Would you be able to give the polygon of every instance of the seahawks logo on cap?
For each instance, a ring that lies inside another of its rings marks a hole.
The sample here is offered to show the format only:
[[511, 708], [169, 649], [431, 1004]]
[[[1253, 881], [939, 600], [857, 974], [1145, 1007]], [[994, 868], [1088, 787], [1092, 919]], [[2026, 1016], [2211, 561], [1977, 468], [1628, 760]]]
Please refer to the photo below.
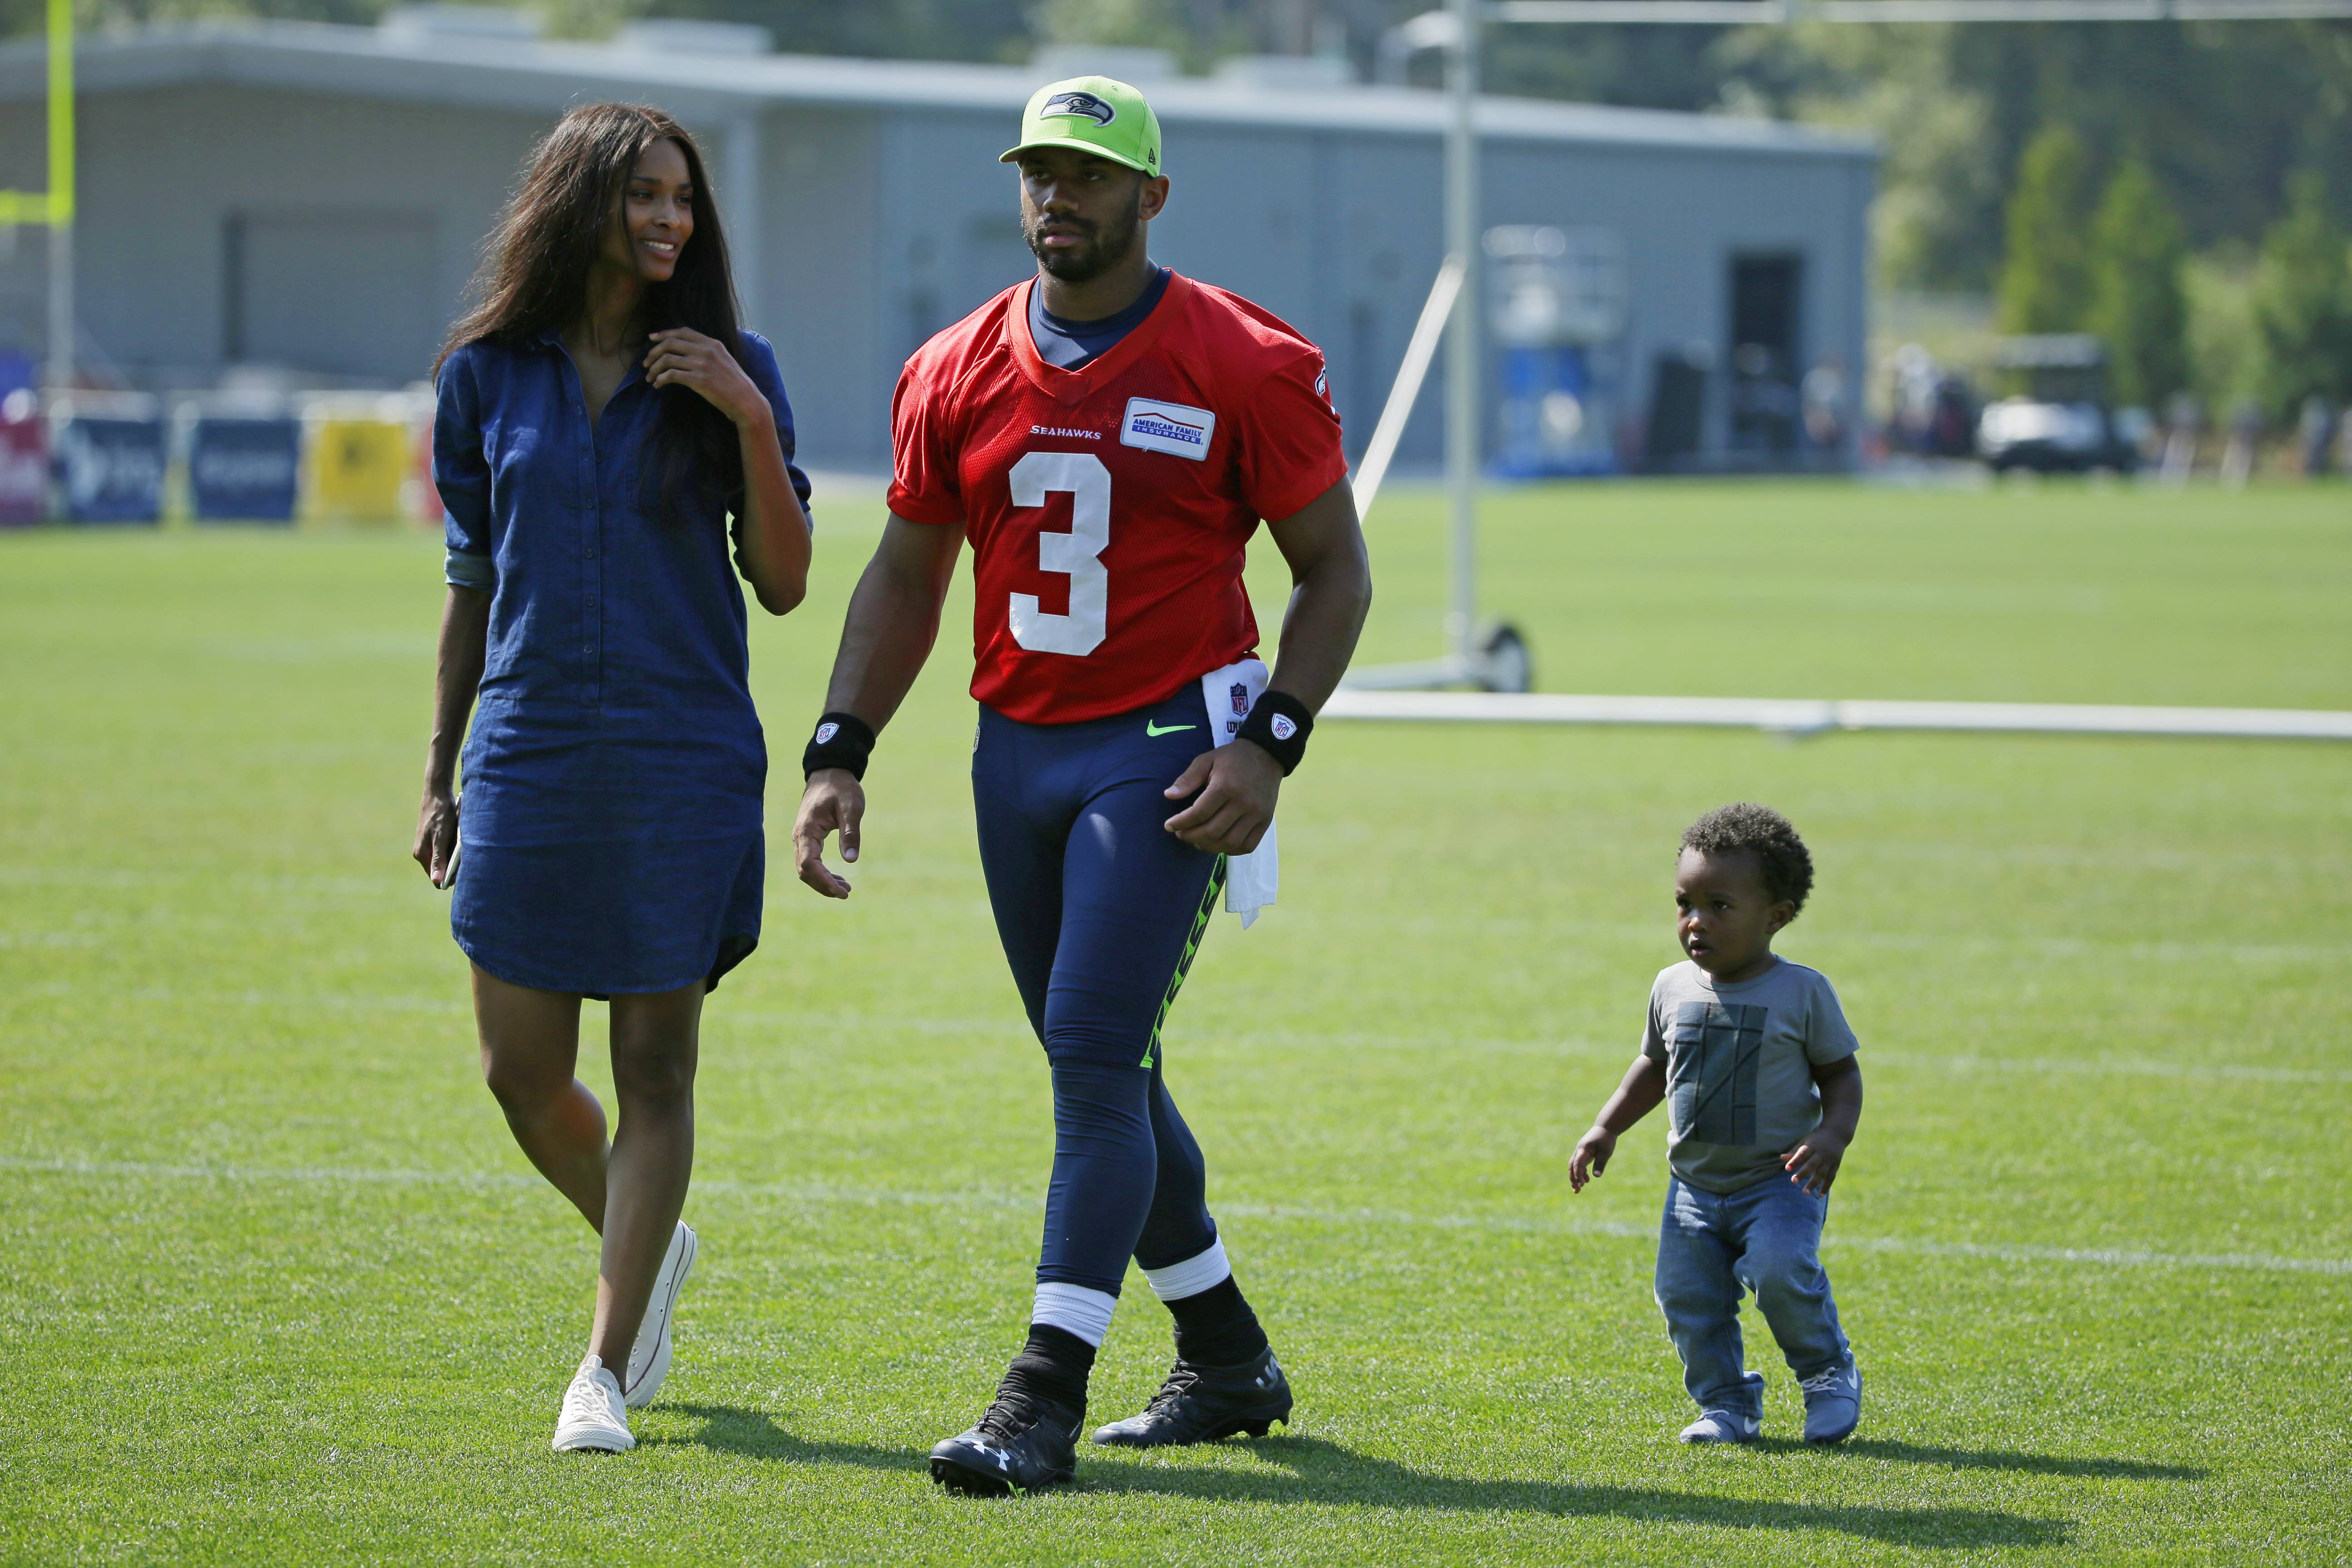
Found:
[[1056, 94], [1048, 100], [1039, 111], [1041, 117], [1062, 115], [1090, 118], [1099, 125], [1108, 125], [1117, 118], [1117, 111], [1112, 104], [1093, 93], [1082, 90], [1071, 90]]

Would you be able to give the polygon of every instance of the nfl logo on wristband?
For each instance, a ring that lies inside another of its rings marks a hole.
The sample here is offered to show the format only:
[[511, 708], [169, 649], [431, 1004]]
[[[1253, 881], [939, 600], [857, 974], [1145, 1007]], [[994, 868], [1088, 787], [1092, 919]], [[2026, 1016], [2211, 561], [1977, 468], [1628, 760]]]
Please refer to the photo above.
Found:
[[803, 776], [823, 769], [838, 767], [861, 780], [876, 742], [874, 731], [856, 715], [837, 710], [822, 715], [803, 756]]
[[1238, 732], [1238, 738], [1251, 740], [1274, 756], [1286, 776], [1294, 771], [1300, 761], [1313, 726], [1312, 716], [1304, 705], [1287, 693], [1269, 689], [1253, 706]]

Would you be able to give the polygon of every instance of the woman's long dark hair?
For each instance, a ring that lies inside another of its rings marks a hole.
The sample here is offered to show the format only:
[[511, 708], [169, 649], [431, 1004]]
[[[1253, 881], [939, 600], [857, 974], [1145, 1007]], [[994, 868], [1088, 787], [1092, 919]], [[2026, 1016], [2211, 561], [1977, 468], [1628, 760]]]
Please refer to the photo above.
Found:
[[[694, 226], [669, 280], [646, 287], [640, 321], [646, 331], [683, 326], [715, 339], [741, 364], [745, 354], [726, 242], [698, 145], [683, 127], [658, 108], [609, 102], [579, 106], [568, 111], [533, 151], [520, 185], [485, 244], [482, 263], [467, 292], [474, 303], [452, 328], [434, 364], [434, 379], [455, 350], [484, 339], [520, 343], [573, 323], [585, 310], [589, 276], [636, 163], [652, 142], [667, 138], [677, 143], [688, 166]], [[643, 466], [655, 509], [675, 515], [674, 500], [685, 488], [722, 498], [739, 492], [743, 481], [735, 426], [690, 387], [674, 385], [657, 390], [659, 460]]]

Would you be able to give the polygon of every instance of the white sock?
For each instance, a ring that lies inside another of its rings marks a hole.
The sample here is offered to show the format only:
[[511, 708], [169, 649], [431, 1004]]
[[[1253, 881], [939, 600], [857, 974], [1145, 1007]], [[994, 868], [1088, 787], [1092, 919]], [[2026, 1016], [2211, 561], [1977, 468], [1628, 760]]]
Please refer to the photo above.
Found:
[[1231, 1269], [1220, 1237], [1196, 1256], [1163, 1268], [1142, 1270], [1156, 1296], [1164, 1302], [1185, 1299], [1213, 1289], [1231, 1276]]
[[1066, 1331], [1097, 1348], [1106, 1336], [1118, 1300], [1109, 1293], [1076, 1285], [1057, 1281], [1041, 1283], [1036, 1286], [1032, 1324], [1045, 1324]]

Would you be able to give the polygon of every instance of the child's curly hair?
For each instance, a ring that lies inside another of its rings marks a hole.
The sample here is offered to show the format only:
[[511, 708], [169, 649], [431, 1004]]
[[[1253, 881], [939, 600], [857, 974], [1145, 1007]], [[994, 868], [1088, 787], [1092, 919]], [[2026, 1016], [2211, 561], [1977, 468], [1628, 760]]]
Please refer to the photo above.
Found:
[[1810, 853], [1791, 823], [1778, 812], [1758, 803], [1739, 802], [1715, 809], [1702, 816], [1683, 834], [1680, 848], [1714, 856], [1749, 852], [1758, 855], [1767, 892], [1774, 901], [1787, 900], [1800, 912], [1813, 885], [1814, 870]]

